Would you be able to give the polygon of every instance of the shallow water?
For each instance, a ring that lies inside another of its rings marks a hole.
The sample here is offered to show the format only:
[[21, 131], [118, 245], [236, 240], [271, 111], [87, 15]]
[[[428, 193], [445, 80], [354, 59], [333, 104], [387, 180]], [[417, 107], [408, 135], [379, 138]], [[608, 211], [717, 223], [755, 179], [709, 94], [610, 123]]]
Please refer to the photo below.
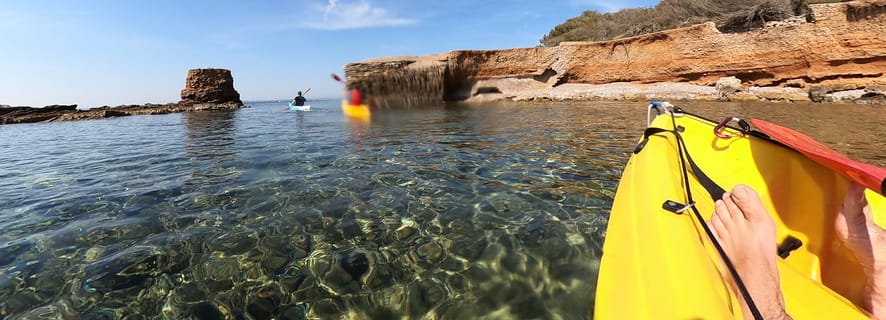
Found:
[[[245, 110], [128, 117], [91, 121], [0, 126], [0, 296], [0, 318], [166, 318], [173, 319], [430, 318], [457, 319], [479, 317], [504, 318], [584, 319], [592, 317], [594, 290], [607, 217], [620, 173], [646, 122], [645, 102], [608, 102], [463, 105], [431, 106], [378, 114], [368, 123], [350, 121], [342, 117], [337, 101], [312, 101], [313, 112], [287, 112], [285, 102], [257, 102]], [[842, 105], [688, 103], [687, 110], [714, 118], [730, 115], [758, 117], [803, 130], [855, 158], [886, 167], [884, 139], [876, 135], [886, 120], [883, 107]]]

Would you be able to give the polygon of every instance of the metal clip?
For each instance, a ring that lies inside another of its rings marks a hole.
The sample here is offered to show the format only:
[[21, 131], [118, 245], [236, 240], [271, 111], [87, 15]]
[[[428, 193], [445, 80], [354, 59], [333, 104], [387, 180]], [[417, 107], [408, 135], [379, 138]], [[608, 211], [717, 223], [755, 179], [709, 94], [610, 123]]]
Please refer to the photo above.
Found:
[[681, 214], [695, 205], [694, 201], [687, 204], [683, 204], [670, 200], [668, 200], [663, 203], [662, 208], [677, 214]]
[[737, 117], [726, 117], [714, 128], [714, 132], [717, 137], [724, 139], [728, 139], [732, 137], [732, 136], [722, 133], [723, 130], [730, 121], [735, 121], [740, 125], [742, 133], [748, 133], [750, 130], [750, 125], [745, 121]]
[[[654, 118], [652, 115], [653, 108], [656, 112], [656, 117], [664, 113], [669, 114], [675, 117], [682, 115], [678, 114], [679, 110], [676, 106], [668, 102], [658, 101], [652, 100], [648, 106], [647, 117], [647, 126], [648, 128]], [[667, 109], [670, 108], [670, 110]]]

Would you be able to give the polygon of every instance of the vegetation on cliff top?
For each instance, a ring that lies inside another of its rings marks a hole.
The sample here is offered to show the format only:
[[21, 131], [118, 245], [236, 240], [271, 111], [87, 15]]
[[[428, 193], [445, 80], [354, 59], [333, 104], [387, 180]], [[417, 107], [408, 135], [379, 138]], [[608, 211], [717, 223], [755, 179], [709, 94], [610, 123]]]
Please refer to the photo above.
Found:
[[743, 32], [762, 27], [766, 22], [783, 20], [790, 17], [808, 15], [809, 11], [808, 4], [821, 3], [840, 2], [840, 0], [663, 0], [655, 7], [626, 9], [611, 13], [600, 13], [590, 10], [557, 26], [539, 41], [544, 46], [555, 46], [564, 41], [602, 41], [628, 37], [713, 21], [721, 32]]

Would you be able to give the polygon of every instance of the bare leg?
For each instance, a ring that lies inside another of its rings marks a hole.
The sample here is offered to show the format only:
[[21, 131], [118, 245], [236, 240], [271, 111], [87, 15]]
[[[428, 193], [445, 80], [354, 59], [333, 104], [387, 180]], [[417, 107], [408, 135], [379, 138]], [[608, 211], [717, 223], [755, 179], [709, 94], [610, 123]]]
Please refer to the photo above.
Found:
[[[747, 186], [738, 184], [731, 192], [724, 194], [723, 200], [717, 201], [715, 210], [710, 223], [718, 241], [734, 265], [755, 304], [765, 319], [790, 319], [784, 308], [784, 299], [780, 289], [780, 281], [776, 261], [777, 253], [775, 224], [763, 206], [756, 192]], [[742, 306], [745, 318], [752, 318], [747, 306], [744, 302]]]
[[876, 319], [886, 319], [886, 231], [874, 223], [872, 209], [865, 199], [863, 187], [853, 183], [848, 188], [843, 205], [836, 216], [835, 227], [837, 233], [847, 246], [854, 253], [869, 275], [869, 279], [866, 296], [865, 307]]

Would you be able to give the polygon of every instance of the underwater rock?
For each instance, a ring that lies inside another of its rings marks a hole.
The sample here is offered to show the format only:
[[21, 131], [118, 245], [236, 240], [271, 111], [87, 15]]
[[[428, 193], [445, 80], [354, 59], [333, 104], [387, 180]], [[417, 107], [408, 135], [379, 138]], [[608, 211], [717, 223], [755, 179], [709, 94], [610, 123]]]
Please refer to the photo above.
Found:
[[310, 266], [311, 271], [323, 285], [333, 290], [337, 294], [353, 293], [358, 291], [362, 285], [361, 279], [370, 269], [374, 262], [368, 253], [361, 249], [351, 249], [341, 252], [326, 255], [312, 259]]
[[142, 239], [161, 230], [157, 226], [146, 222], [138, 218], [128, 218], [115, 220], [105, 223], [98, 224], [87, 229], [81, 234], [76, 237], [76, 241], [85, 246], [104, 246], [117, 243], [124, 240], [129, 240]]
[[148, 246], [133, 246], [85, 267], [86, 276], [82, 286], [85, 291], [90, 293], [95, 292], [101, 293], [128, 288], [139, 285], [149, 278], [155, 277], [159, 274], [173, 270], [172, 268], [181, 265], [174, 257], [154, 247]]
[[339, 299], [325, 299], [314, 302], [310, 311], [309, 318], [330, 319], [334, 319], [341, 318], [344, 308], [341, 304]]
[[416, 260], [424, 263], [428, 265], [436, 265], [445, 257], [445, 253], [443, 248], [438, 244], [434, 242], [427, 242], [417, 246], [413, 252]]
[[27, 252], [36, 245], [33, 241], [27, 240], [15, 240], [0, 244], [0, 267], [5, 266], [11, 263], [16, 260], [18, 256], [23, 254]]
[[440, 284], [430, 280], [423, 280], [414, 283], [409, 286], [408, 299], [407, 307], [409, 311], [410, 316], [417, 318], [421, 317], [436, 306], [443, 302], [447, 295], [446, 291], [442, 288]]
[[353, 280], [359, 281], [360, 277], [368, 271], [370, 263], [366, 253], [358, 250], [351, 250], [340, 255], [339, 259], [340, 259], [342, 268], [349, 274], [350, 274]]
[[275, 285], [271, 285], [259, 288], [253, 293], [248, 295], [246, 300], [246, 312], [253, 319], [272, 319], [277, 312], [277, 310], [281, 303], [282, 299], [280, 288]]
[[224, 315], [219, 309], [219, 308], [210, 302], [203, 302], [192, 305], [190, 309], [190, 314], [195, 318], [201, 320], [220, 320], [225, 319]]
[[256, 247], [257, 235], [253, 232], [247, 232], [232, 232], [224, 233], [209, 241], [208, 250], [211, 252], [215, 251], [223, 253], [228, 256], [233, 255], [243, 254]]

